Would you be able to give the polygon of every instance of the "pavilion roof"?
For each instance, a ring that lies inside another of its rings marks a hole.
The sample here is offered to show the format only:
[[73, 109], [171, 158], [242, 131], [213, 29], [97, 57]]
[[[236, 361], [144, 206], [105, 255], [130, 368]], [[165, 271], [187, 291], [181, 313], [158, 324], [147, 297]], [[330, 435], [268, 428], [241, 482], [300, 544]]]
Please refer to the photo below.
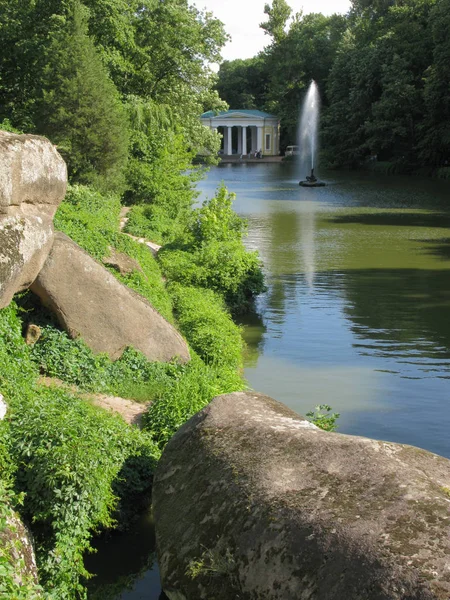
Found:
[[269, 118], [277, 119], [278, 117], [269, 113], [254, 109], [229, 109], [231, 110], [217, 112], [213, 111], [208, 111], [202, 114], [200, 118], [207, 118], [222, 117], [226, 115], [230, 115], [236, 113], [247, 115], [250, 117]]

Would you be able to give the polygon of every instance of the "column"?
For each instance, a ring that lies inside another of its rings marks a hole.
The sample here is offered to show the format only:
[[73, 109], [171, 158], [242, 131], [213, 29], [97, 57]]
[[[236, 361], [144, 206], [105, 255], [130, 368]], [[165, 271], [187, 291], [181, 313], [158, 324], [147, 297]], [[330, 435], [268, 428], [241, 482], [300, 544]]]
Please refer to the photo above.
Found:
[[225, 156], [227, 149], [228, 131], [228, 129], [225, 125], [223, 128], [223, 153]]
[[228, 155], [232, 155], [232, 127], [228, 126], [226, 128], [227, 132], [227, 136], [226, 141], [227, 141], [226, 154]]
[[261, 151], [264, 152], [263, 143], [263, 127], [258, 126], [257, 129], [257, 151]]
[[243, 126], [242, 129], [242, 154], [245, 156], [247, 153], [247, 126]]
[[241, 155], [242, 153], [242, 129], [243, 128], [239, 127], [237, 129], [238, 136], [237, 134], [237, 151], [238, 155]]
[[256, 152], [257, 148], [256, 147], [257, 143], [256, 134], [256, 127], [252, 126], [251, 127], [251, 151], [252, 153]]

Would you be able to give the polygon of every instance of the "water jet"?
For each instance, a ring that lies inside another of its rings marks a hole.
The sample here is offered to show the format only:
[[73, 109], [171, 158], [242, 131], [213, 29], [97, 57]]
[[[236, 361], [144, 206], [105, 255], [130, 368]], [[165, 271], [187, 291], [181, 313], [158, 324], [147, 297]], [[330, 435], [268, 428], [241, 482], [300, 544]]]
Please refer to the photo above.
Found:
[[321, 187], [326, 184], [318, 180], [314, 174], [314, 170], [316, 163], [316, 158], [318, 142], [318, 128], [320, 99], [317, 85], [313, 79], [309, 87], [302, 105], [300, 122], [298, 134], [298, 141], [300, 148], [300, 161], [301, 169], [308, 171], [311, 169], [310, 175], [306, 176], [305, 180], [300, 181], [299, 185], [305, 187]]

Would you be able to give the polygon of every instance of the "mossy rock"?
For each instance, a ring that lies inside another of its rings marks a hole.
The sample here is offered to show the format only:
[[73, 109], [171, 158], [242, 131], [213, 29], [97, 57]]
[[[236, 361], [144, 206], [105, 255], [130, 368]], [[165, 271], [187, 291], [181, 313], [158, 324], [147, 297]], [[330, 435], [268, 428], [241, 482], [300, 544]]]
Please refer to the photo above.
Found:
[[153, 490], [157, 543], [163, 588], [170, 599], [247, 600], [446, 600], [450, 597], [450, 499], [450, 461], [420, 449], [404, 445], [322, 431], [283, 405], [266, 396], [252, 392], [237, 392], [217, 397], [180, 429], [166, 446], [156, 472]]

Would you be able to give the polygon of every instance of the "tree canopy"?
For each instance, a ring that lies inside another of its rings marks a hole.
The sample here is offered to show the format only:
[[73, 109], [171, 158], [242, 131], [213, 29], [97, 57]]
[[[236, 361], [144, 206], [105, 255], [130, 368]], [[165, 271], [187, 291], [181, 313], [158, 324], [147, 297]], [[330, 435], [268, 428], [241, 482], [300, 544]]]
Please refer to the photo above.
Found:
[[[190, 6], [186, 0], [51, 0], [0, 0], [0, 122], [6, 119], [20, 130], [46, 135], [56, 143], [67, 158], [72, 180], [99, 181], [133, 195], [137, 184], [135, 159], [139, 159], [141, 175], [148, 169], [143, 181], [149, 181], [156, 161], [164, 171], [161, 161], [167, 160], [180, 176], [196, 152], [204, 152], [212, 157], [217, 154], [219, 136], [200, 125], [199, 115], [206, 110], [226, 107], [214, 89], [216, 77], [209, 64], [220, 59], [220, 50], [227, 38], [222, 23], [209, 13]], [[147, 189], [140, 180], [138, 194], [141, 199], [153, 201], [155, 188]], [[170, 149], [170, 158], [159, 153], [160, 140]]]
[[[322, 146], [330, 165], [353, 166], [372, 156], [414, 168], [422, 166], [438, 166], [450, 162], [450, 5], [448, 0], [353, 0], [348, 15], [295, 14], [287, 27], [291, 8], [282, 0], [275, 0], [264, 9], [270, 20], [260, 26], [272, 37], [271, 43], [258, 56], [251, 59], [226, 62], [221, 65], [217, 89], [233, 108], [254, 107], [277, 114], [282, 120], [281, 146], [295, 143], [300, 104], [312, 78], [318, 84], [322, 98]], [[258, 79], [255, 85], [255, 65], [258, 69]]]

